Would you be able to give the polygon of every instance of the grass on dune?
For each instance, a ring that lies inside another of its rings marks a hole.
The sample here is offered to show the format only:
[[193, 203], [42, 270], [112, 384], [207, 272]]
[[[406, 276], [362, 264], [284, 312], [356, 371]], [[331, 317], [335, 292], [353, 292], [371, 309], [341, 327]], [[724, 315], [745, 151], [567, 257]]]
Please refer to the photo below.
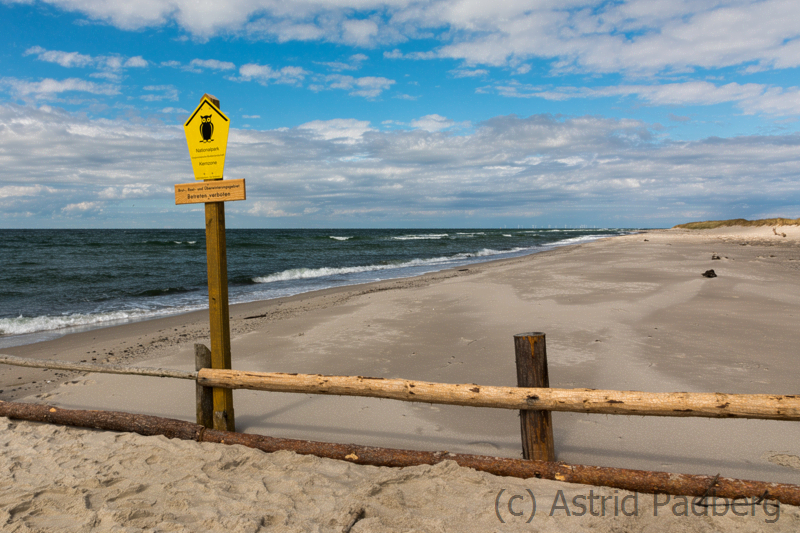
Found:
[[745, 219], [735, 219], [716, 221], [693, 222], [674, 226], [674, 228], [693, 229], [712, 229], [720, 227], [735, 226], [751, 227], [764, 226], [781, 226], [800, 225], [800, 218], [796, 219], [778, 218], [764, 219], [750, 221]]

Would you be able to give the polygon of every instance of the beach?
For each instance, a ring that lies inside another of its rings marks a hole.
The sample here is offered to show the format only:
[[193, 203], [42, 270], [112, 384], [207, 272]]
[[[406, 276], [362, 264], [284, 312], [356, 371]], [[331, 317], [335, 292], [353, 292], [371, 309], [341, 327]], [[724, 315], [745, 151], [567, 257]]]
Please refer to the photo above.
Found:
[[[650, 230], [498, 261], [463, 266], [412, 278], [342, 287], [231, 307], [232, 367], [241, 370], [391, 377], [447, 383], [516, 386], [513, 335], [533, 331], [546, 333], [550, 387], [793, 395], [799, 392], [800, 227], [703, 230]], [[580, 531], [585, 527], [608, 531], [794, 531], [800, 527], [800, 510], [783, 505], [778, 519], [760, 506], [747, 516], [682, 516], [666, 504], [655, 517], [653, 495], [637, 495], [637, 513], [574, 516], [554, 507], [560, 490], [567, 501], [590, 492], [619, 500], [631, 495], [620, 491], [548, 481], [504, 478], [445, 464], [392, 470], [280, 452], [271, 455], [244, 448], [4, 421], [2, 462], [12, 475], [3, 482], [1, 510], [8, 530], [133, 530], [340, 531], [355, 517], [352, 531]], [[800, 429], [788, 422], [553, 413], [556, 459], [567, 463], [674, 472], [800, 484]], [[241, 391], [233, 391], [237, 431], [298, 439], [520, 458], [519, 412], [361, 398]], [[5, 367], [0, 368], [0, 399], [44, 403], [64, 408], [117, 410], [194, 421], [194, 384], [175, 380]], [[3, 353], [32, 358], [103, 362], [194, 370], [194, 343], [208, 344], [208, 311], [197, 312], [76, 333], [49, 341], [2, 349]], [[501, 492], [520, 495], [520, 507], [537, 498], [538, 511], [529, 524], [499, 511], [512, 508]], [[712, 268], [717, 277], [701, 276]]]

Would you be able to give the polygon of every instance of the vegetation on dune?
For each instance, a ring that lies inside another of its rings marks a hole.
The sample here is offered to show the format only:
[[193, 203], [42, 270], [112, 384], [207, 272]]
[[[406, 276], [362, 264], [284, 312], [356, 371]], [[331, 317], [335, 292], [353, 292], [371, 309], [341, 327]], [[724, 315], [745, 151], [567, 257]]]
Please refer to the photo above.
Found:
[[764, 219], [751, 221], [744, 219], [735, 219], [716, 221], [693, 222], [674, 226], [674, 228], [693, 229], [712, 229], [720, 227], [735, 226], [751, 227], [764, 226], [781, 226], [800, 225], [800, 218], [796, 219], [778, 218]]

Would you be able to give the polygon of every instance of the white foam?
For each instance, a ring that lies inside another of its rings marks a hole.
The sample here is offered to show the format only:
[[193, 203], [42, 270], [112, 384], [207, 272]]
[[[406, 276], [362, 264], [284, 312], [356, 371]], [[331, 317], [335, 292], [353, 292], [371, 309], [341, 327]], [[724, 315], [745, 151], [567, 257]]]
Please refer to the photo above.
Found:
[[106, 325], [110, 323], [140, 320], [162, 316], [176, 314], [202, 308], [202, 306], [183, 306], [151, 310], [140, 309], [130, 310], [124, 310], [85, 314], [81, 313], [75, 313], [67, 315], [27, 317], [21, 316], [14, 318], [8, 318], [0, 319], [0, 335], [19, 335], [77, 327]]
[[177, 245], [184, 244], [196, 244], [197, 241], [187, 241], [165, 240], [147, 240], [143, 241], [139, 241], [140, 244], [179, 244]]
[[423, 234], [421, 235], [415, 235], [395, 236], [391, 238], [397, 240], [437, 240], [449, 236], [449, 234]]
[[586, 235], [564, 239], [554, 242], [549, 245], [553, 246], [557, 246], [570, 244], [574, 244], [582, 242], [586, 242], [600, 239], [605, 237], [609, 237], [616, 236], [616, 234], [596, 234], [592, 235]]
[[354, 237], [350, 236], [330, 236], [330, 238], [339, 241], [346, 241]]
[[281, 281], [289, 281], [301, 279], [311, 279], [339, 275], [356, 274], [375, 271], [394, 270], [413, 267], [442, 266], [463, 261], [471, 258], [492, 256], [502, 254], [512, 254], [529, 249], [518, 247], [510, 250], [501, 250], [485, 249], [472, 253], [461, 253], [448, 257], [440, 257], [425, 259], [415, 259], [401, 263], [342, 267], [300, 268], [287, 270], [264, 276], [252, 278], [255, 283], [269, 283]]
[[503, 254], [510, 254], [533, 249], [533, 247], [516, 247], [509, 250], [502, 250], [484, 249], [477, 252], [473, 254], [459, 254], [459, 256], [465, 256], [466, 258], [473, 257], [483, 257], [496, 255]]

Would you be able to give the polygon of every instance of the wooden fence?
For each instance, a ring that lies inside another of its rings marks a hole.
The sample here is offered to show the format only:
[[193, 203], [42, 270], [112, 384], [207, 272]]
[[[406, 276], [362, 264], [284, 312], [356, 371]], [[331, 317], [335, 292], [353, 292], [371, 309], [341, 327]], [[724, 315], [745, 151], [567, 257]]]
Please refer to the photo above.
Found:
[[[653, 393], [630, 391], [549, 388], [545, 340], [543, 332], [514, 335], [518, 387], [503, 387], [472, 384], [446, 384], [400, 379], [255, 372], [211, 368], [211, 352], [202, 344], [195, 345], [196, 371], [188, 371], [103, 364], [35, 360], [0, 354], [0, 364], [74, 371], [138, 375], [193, 380], [196, 384], [197, 424], [172, 419], [107, 411], [76, 411], [41, 405], [0, 401], [0, 416], [36, 421], [194, 440], [244, 445], [269, 452], [281, 449], [376, 466], [411, 466], [452, 460], [461, 465], [497, 475], [527, 478], [533, 477], [616, 488], [630, 491], [706, 497], [751, 498], [754, 505], [768, 498], [790, 505], [800, 505], [800, 486], [705, 476], [555, 463], [551, 411], [625, 415], [762, 419], [800, 421], [800, 395], [745, 395], [714, 393]], [[228, 394], [234, 389], [373, 397], [407, 401], [520, 410], [523, 460], [451, 453], [392, 449], [286, 439], [231, 432], [230, 426], [233, 404], [224, 404], [225, 411], [214, 412], [212, 394]]]
[[542, 332], [514, 335], [518, 381], [519, 387], [488, 386], [475, 384], [450, 384], [358, 376], [337, 376], [266, 372], [253, 372], [210, 368], [210, 352], [204, 345], [195, 345], [196, 372], [163, 369], [28, 359], [0, 354], [0, 363], [21, 366], [91, 372], [127, 374], [195, 380], [197, 392], [197, 423], [208, 428], [216, 427], [211, 398], [214, 389], [230, 390], [237, 389], [382, 398], [405, 401], [520, 410], [523, 459], [555, 461], [551, 412], [556, 411], [624, 415], [683, 417], [740, 418], [800, 421], [800, 395], [697, 393], [654, 393], [630, 391], [549, 388], [547, 368], [545, 336]]

